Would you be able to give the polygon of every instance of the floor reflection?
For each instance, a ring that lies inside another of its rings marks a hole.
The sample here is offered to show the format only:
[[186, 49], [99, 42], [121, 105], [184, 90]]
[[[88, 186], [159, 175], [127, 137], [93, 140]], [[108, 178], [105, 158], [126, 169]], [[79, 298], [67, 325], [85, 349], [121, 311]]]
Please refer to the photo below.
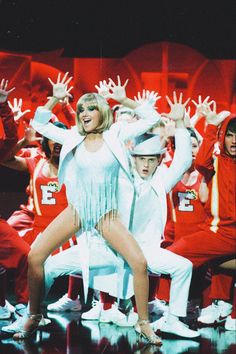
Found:
[[[207, 327], [199, 329], [201, 336], [199, 340], [190, 340], [164, 337], [163, 344], [160, 348], [147, 344], [144, 339], [140, 339], [133, 328], [118, 327], [113, 325], [96, 321], [88, 321], [80, 319], [81, 312], [56, 313], [48, 312], [44, 315], [51, 319], [52, 323], [38, 331], [34, 338], [26, 341], [18, 342], [14, 341], [10, 335], [1, 333], [0, 353], [5, 354], [18, 354], [22, 353], [31, 354], [95, 354], [99, 353], [110, 354], [116, 353], [123, 354], [128, 354], [132, 353], [139, 354], [152, 354], [156, 353], [169, 354], [195, 353], [208, 354], [233, 354], [236, 350], [236, 331], [225, 331], [223, 327]], [[0, 327], [11, 323], [9, 321], [0, 321]]]

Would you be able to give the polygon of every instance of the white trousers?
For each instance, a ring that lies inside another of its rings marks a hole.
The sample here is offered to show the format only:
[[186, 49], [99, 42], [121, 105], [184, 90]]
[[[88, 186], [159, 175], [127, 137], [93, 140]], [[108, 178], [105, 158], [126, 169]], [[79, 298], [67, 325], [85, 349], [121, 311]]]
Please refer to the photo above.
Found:
[[[122, 272], [122, 278], [126, 279], [121, 283], [117, 274], [117, 270], [120, 266], [120, 258], [116, 256], [109, 246], [105, 244], [104, 240], [94, 239], [90, 246], [89, 255], [89, 287], [98, 290], [106, 292], [115, 297], [126, 298], [130, 298], [133, 294], [133, 283], [131, 274], [129, 269], [125, 268]], [[53, 256], [50, 256], [46, 261], [44, 265], [45, 283], [45, 296], [47, 295], [56, 278], [60, 276], [74, 274], [82, 274], [82, 264], [84, 260], [84, 250], [81, 244], [81, 238], [78, 238], [78, 244]], [[119, 290], [122, 286], [122, 291]], [[124, 294], [124, 297], [119, 295]]]
[[169, 312], [174, 315], [181, 317], [185, 317], [187, 313], [187, 304], [189, 292], [190, 285], [192, 276], [192, 262], [185, 258], [165, 249], [158, 247], [150, 247], [150, 243], [145, 245], [140, 245], [145, 256], [147, 261], [149, 271], [152, 273], [170, 275], [171, 279], [170, 291]]
[[[156, 246], [151, 248], [147, 243], [146, 245], [141, 245], [142, 250], [147, 261], [149, 272], [156, 274], [169, 274], [171, 278], [169, 312], [174, 315], [181, 317], [185, 317], [187, 312], [187, 304], [192, 274], [192, 264], [189, 260], [170, 251]], [[91, 244], [89, 264], [90, 273], [89, 282], [89, 287], [102, 291], [107, 292], [112, 295], [118, 297], [118, 278], [116, 273], [119, 260], [117, 256], [113, 253], [111, 249], [101, 242]], [[45, 263], [44, 267], [45, 277], [45, 294], [47, 295], [56, 278], [60, 276], [81, 273], [81, 264], [83, 260], [83, 250], [78, 241], [78, 245], [72, 247], [54, 256], [50, 256]], [[122, 298], [130, 298], [133, 294], [133, 280], [131, 274], [129, 273], [125, 282], [125, 296]]]

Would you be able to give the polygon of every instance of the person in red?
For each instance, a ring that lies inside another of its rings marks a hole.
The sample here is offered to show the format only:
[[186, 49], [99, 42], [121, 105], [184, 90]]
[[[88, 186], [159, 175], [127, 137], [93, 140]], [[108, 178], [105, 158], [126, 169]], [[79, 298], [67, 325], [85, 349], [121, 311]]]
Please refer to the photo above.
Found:
[[191, 166], [188, 171], [186, 171], [181, 180], [175, 186], [170, 193], [171, 202], [173, 207], [172, 211], [172, 215], [174, 223], [174, 243], [183, 236], [183, 229], [185, 234], [191, 234], [200, 230], [201, 224], [205, 221], [206, 215], [204, 205], [208, 198], [208, 189], [204, 178], [195, 167], [195, 160], [199, 149], [200, 143], [193, 128], [188, 128], [191, 136], [192, 148], [192, 155], [193, 161]]
[[[236, 235], [235, 231], [236, 223], [236, 208], [235, 204], [236, 196], [236, 185], [235, 177], [236, 171], [235, 167], [236, 161], [236, 116], [227, 111], [223, 111], [217, 115], [216, 111], [216, 105], [214, 101], [212, 110], [209, 103], [205, 105], [205, 114], [207, 125], [203, 141], [196, 158], [195, 164], [196, 168], [205, 178], [209, 192], [209, 197], [205, 205], [206, 218], [201, 230], [190, 235], [186, 235], [183, 229], [183, 236], [168, 249], [191, 260], [195, 268], [207, 262], [220, 257], [231, 256], [235, 253], [236, 245]], [[212, 299], [217, 299], [215, 306], [220, 307], [220, 300], [226, 300], [224, 292], [228, 292], [229, 299], [229, 290], [232, 283], [232, 276], [225, 280], [225, 286], [216, 290], [212, 284], [212, 293], [217, 293], [217, 298], [212, 295]], [[220, 154], [213, 154], [215, 145], [219, 140]], [[217, 311], [217, 316], [220, 317], [220, 311]], [[212, 312], [216, 313], [213, 307]], [[221, 288], [222, 294], [219, 293]]]
[[[200, 226], [205, 220], [206, 215], [204, 205], [208, 197], [208, 190], [204, 178], [195, 168], [195, 160], [200, 146], [200, 142], [194, 128], [187, 128], [190, 133], [192, 146], [192, 164], [188, 170], [184, 174], [182, 178], [174, 187], [168, 195], [168, 205], [169, 207], [168, 212], [169, 219], [167, 225], [172, 227], [172, 229], [166, 227], [165, 232], [165, 239], [162, 244], [162, 246], [166, 247], [175, 242], [183, 236], [183, 229], [185, 234], [191, 234], [200, 230]], [[157, 297], [160, 298], [166, 302], [169, 302], [169, 287], [168, 280], [164, 278], [160, 278], [160, 285], [157, 293]], [[167, 237], [170, 233], [170, 229], [173, 233], [173, 240]], [[173, 139], [172, 144], [172, 149], [175, 150], [175, 144]]]
[[[65, 186], [63, 186], [59, 193], [57, 171], [58, 173], [59, 158], [61, 149], [61, 145], [54, 142], [44, 137], [43, 136], [42, 145], [42, 149], [45, 154], [45, 158], [41, 158], [37, 155], [33, 157], [23, 157], [16, 155], [8, 158], [3, 164], [8, 167], [21, 171], [25, 171], [30, 172], [32, 193], [35, 213], [32, 228], [22, 237], [30, 246], [34, 242], [36, 238], [50, 223], [60, 212], [68, 206], [66, 195]], [[77, 243], [75, 236], [63, 245], [61, 249], [57, 249], [53, 254], [57, 253], [61, 250], [65, 249]], [[54, 122], [53, 124], [63, 129], [68, 129], [62, 122]]]
[[[24, 128], [24, 135], [17, 143], [13, 151], [11, 151], [11, 155], [15, 154], [20, 157], [25, 158], [34, 157], [39, 159], [45, 156], [42, 150], [41, 145], [41, 140], [42, 138], [38, 136], [33, 128], [29, 126], [29, 122], [24, 119], [24, 114], [30, 112], [30, 110], [22, 111], [22, 99], [16, 100], [18, 99], [14, 98], [13, 103], [9, 105], [14, 115], [14, 119], [18, 128], [18, 136], [22, 134], [22, 125]], [[22, 237], [31, 229], [33, 224], [34, 218], [34, 207], [32, 191], [32, 182], [30, 179], [29, 184], [26, 188], [25, 192], [28, 197], [25, 204], [21, 203], [19, 209], [14, 211], [7, 220], [8, 224], [12, 226], [19, 234]], [[58, 120], [56, 116], [53, 113], [51, 120], [53, 122]], [[21, 130], [19, 134], [19, 129]]]
[[[8, 269], [15, 269], [15, 293], [17, 305], [25, 305], [28, 301], [27, 274], [27, 269], [28, 265], [27, 260], [28, 253], [30, 248], [29, 245], [20, 238], [17, 233], [4, 219], [0, 218], [0, 319], [7, 319], [11, 317], [11, 312], [9, 308], [9, 304], [6, 300], [6, 274]], [[0, 138], [0, 162], [7, 158], [10, 149], [12, 149], [16, 144], [18, 139], [17, 132], [17, 128], [14, 120], [14, 116], [8, 103], [8, 96], [14, 89], [7, 90], [8, 80], [2, 79], [0, 86], [0, 113], [1, 121], [4, 132], [4, 136]]]

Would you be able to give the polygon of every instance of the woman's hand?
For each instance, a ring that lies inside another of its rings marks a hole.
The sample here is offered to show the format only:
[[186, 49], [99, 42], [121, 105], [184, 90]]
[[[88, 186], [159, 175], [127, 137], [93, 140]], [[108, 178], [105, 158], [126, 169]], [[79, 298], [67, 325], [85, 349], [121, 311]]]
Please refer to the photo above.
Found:
[[99, 81], [99, 85], [95, 85], [95, 87], [97, 90], [99, 95], [103, 96], [106, 99], [108, 99], [110, 94], [109, 90], [110, 88], [107, 82], [105, 81], [107, 80], [102, 80], [104, 81]]
[[127, 97], [126, 95], [126, 91], [125, 89], [127, 85], [129, 80], [127, 79], [123, 85], [121, 83], [120, 77], [121, 76], [117, 75], [117, 84], [110, 78], [109, 77], [109, 82], [107, 85], [108, 91], [107, 98], [110, 98], [115, 100], [123, 104]]
[[53, 98], [54, 98], [58, 101], [65, 99], [67, 97], [72, 97], [72, 94], [71, 96], [70, 92], [71, 91], [73, 87], [72, 85], [69, 89], [67, 88], [69, 83], [72, 79], [72, 76], [67, 79], [68, 75], [68, 73], [67, 71], [62, 79], [61, 78], [61, 73], [59, 73], [57, 79], [56, 83], [54, 83], [49, 77], [48, 79], [51, 84], [52, 84], [53, 90]]
[[13, 89], [7, 90], [8, 82], [8, 80], [2, 79], [0, 85], [0, 103], [2, 103], [6, 102], [10, 93], [14, 90], [15, 90], [15, 87], [11, 88]]

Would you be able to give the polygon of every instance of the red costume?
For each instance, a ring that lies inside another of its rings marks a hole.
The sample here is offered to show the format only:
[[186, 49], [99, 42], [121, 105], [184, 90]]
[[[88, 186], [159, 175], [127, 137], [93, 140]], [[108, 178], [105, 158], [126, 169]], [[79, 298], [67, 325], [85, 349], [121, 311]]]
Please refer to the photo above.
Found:
[[[185, 257], [192, 261], [195, 267], [199, 266], [213, 259], [234, 254], [236, 247], [236, 208], [235, 204], [236, 196], [236, 182], [235, 178], [236, 170], [236, 160], [225, 153], [224, 145], [225, 135], [229, 121], [235, 117], [230, 116], [223, 122], [219, 131], [220, 153], [218, 156], [213, 155], [214, 145], [216, 143], [218, 134], [218, 127], [209, 124], [206, 129], [205, 135], [196, 159], [196, 167], [205, 178], [209, 191], [209, 198], [205, 205], [206, 219], [203, 225], [202, 230], [189, 236], [187, 235], [169, 247], [169, 250]], [[225, 293], [219, 294], [220, 290], [212, 286], [212, 293], [215, 293], [214, 298], [225, 299]], [[228, 283], [227, 290], [233, 278], [229, 277], [225, 284]]]
[[201, 174], [198, 174], [196, 182], [191, 185], [187, 186], [180, 180], [170, 193], [170, 197], [172, 202], [173, 209], [172, 210], [172, 214], [174, 225], [174, 241], [176, 241], [184, 235], [188, 235], [201, 230], [200, 225], [205, 221], [206, 215], [203, 203], [199, 200], [199, 190], [203, 177]]
[[[28, 265], [27, 260], [28, 253], [30, 249], [29, 245], [20, 238], [15, 230], [11, 227], [10, 227], [6, 221], [0, 218], [0, 264], [7, 269], [15, 269], [15, 294], [17, 303], [28, 303], [27, 270]], [[9, 152], [17, 142], [18, 138], [17, 133], [17, 129], [14, 120], [13, 114], [7, 102], [0, 104], [0, 114], [5, 135], [0, 140], [0, 161], [3, 161], [7, 156]]]
[[[61, 212], [68, 206], [64, 184], [59, 192], [58, 189], [58, 177], [49, 177], [45, 176], [43, 172], [43, 168], [47, 160], [42, 158], [38, 161], [37, 157], [34, 158], [28, 158], [26, 159], [29, 172], [31, 176], [33, 197], [35, 214], [33, 226], [33, 229], [24, 236], [24, 240], [26, 240], [30, 245], [36, 239], [37, 235], [45, 229], [57, 215], [61, 213]], [[76, 244], [76, 239], [74, 235], [70, 240], [65, 243], [60, 249], [53, 252], [55, 254], [62, 250], [69, 248], [71, 246]]]

